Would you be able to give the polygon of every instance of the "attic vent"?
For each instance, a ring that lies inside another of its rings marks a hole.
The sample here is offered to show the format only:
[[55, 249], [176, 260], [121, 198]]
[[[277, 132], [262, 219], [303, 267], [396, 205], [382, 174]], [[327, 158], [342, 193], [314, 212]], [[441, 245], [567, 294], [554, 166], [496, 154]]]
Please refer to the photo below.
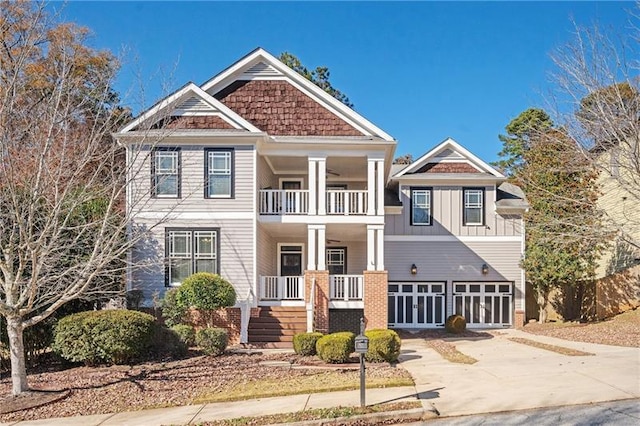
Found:
[[437, 154], [435, 158], [442, 159], [459, 159], [464, 158], [463, 156], [456, 152], [451, 149], [446, 149]]
[[263, 62], [260, 62], [244, 72], [240, 78], [241, 79], [251, 79], [257, 77], [265, 78], [282, 76], [283, 74], [272, 66], [267, 64]]
[[191, 97], [179, 105], [177, 109], [182, 111], [189, 112], [204, 112], [217, 111], [213, 107], [208, 104], [201, 99], [197, 97]]

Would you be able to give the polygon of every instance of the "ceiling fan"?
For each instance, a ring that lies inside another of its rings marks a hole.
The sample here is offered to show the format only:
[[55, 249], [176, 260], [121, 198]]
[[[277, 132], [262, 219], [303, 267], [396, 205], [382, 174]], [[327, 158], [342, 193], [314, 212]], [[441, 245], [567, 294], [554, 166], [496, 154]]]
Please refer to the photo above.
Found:
[[326, 173], [334, 176], [341, 176], [339, 175], [341, 174], [336, 171], [332, 169], [327, 168], [326, 171]]

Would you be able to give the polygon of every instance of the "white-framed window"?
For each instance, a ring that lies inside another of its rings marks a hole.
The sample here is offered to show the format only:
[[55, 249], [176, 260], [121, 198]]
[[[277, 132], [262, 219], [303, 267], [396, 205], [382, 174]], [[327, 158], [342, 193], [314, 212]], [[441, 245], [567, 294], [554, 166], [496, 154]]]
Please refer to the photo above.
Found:
[[347, 273], [346, 264], [346, 248], [342, 247], [338, 248], [326, 248], [326, 264], [330, 275], [343, 275]]
[[205, 198], [233, 198], [233, 159], [234, 153], [232, 149], [209, 149], [205, 151], [206, 155], [205, 180]]
[[180, 150], [177, 148], [158, 148], [153, 150], [152, 155], [152, 193], [154, 197], [161, 198], [180, 198]]
[[411, 188], [411, 225], [432, 225], [432, 220], [431, 207], [432, 189], [430, 188]]
[[173, 286], [180, 285], [184, 279], [196, 272], [205, 272], [218, 273], [219, 267], [219, 258], [218, 254], [219, 250], [219, 229], [199, 228], [190, 229], [186, 228], [166, 228], [166, 236], [165, 247], [167, 262], [167, 269], [165, 282], [167, 286]]
[[484, 189], [480, 188], [464, 188], [463, 193], [463, 200], [464, 204], [463, 213], [463, 225], [484, 225], [484, 212], [483, 208], [484, 202]]

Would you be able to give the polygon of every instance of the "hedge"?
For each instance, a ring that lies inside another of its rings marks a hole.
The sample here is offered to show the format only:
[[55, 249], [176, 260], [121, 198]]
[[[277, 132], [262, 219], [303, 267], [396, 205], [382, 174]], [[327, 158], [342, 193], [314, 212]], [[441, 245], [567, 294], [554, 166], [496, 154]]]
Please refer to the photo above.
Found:
[[386, 329], [373, 329], [365, 332], [365, 336], [369, 338], [369, 344], [367, 353], [365, 355], [365, 359], [369, 362], [393, 362], [397, 361], [400, 351], [401, 345], [401, 341], [398, 335], [395, 331]]
[[354, 353], [355, 334], [351, 332], [337, 332], [322, 337], [317, 341], [316, 346], [317, 355], [324, 361], [330, 363], [344, 363], [349, 360], [351, 353]]
[[300, 355], [307, 356], [316, 355], [316, 346], [317, 342], [324, 334], [317, 332], [312, 332], [310, 333], [299, 333], [294, 335], [293, 340], [293, 344], [294, 352]]

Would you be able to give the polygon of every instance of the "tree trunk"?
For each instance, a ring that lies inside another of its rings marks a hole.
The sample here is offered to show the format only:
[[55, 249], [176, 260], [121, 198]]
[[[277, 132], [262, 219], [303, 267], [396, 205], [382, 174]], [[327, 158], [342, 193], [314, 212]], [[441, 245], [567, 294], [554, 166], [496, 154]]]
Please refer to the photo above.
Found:
[[24, 329], [20, 318], [12, 317], [7, 317], [7, 329], [9, 341], [11, 365], [12, 389], [12, 394], [16, 396], [28, 390], [24, 347], [23, 334]]
[[539, 320], [538, 318], [539, 323], [545, 323], [547, 319], [547, 313], [546, 309], [548, 304], [548, 293], [544, 292], [539, 292], [537, 298], [538, 305], [539, 311]]

